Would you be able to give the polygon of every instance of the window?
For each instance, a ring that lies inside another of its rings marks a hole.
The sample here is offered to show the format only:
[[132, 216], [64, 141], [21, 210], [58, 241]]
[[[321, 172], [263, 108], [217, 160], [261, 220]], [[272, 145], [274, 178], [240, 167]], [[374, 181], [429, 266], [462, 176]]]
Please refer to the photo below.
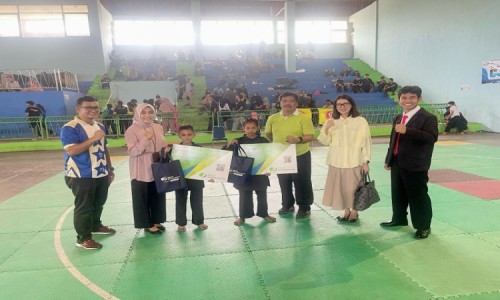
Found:
[[258, 20], [244, 21], [231, 20], [219, 21], [207, 21], [201, 21], [201, 40], [203, 44], [210, 45], [226, 45], [249, 44], [258, 44], [262, 42], [272, 44], [273, 42], [273, 28], [272, 21], [262, 21]]
[[[312, 21], [296, 21], [295, 26], [295, 40], [297, 44], [305, 44], [309, 43], [318, 44], [345, 43], [347, 42], [347, 21], [338, 21], [320, 20]], [[277, 26], [277, 43], [285, 43], [286, 37], [285, 21], [278, 21]]]
[[88, 9], [87, 5], [63, 5], [64, 20], [66, 33], [67, 36], [90, 36], [90, 32], [88, 16]]
[[18, 19], [17, 15], [5, 14], [0, 14], [0, 37], [17, 37], [20, 35]]
[[194, 35], [193, 26], [191, 21], [140, 21], [118, 20], [113, 23], [114, 37], [114, 43], [117, 45], [194, 45]]
[[82, 36], [90, 36], [87, 5], [22, 5], [16, 6], [0, 5], [0, 36], [45, 37]]

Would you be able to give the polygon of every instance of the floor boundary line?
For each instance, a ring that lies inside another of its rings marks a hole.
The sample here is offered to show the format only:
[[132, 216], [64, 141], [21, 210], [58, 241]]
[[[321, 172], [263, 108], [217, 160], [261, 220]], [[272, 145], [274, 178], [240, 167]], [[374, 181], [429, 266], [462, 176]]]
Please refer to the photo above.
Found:
[[68, 214], [73, 210], [74, 206], [72, 205], [62, 214], [56, 225], [54, 235], [54, 244], [57, 255], [59, 259], [67, 270], [80, 282], [93, 292], [99, 296], [104, 299], [109, 299], [118, 300], [118, 299], [94, 283], [79, 271], [72, 263], [66, 254], [62, 245], [61, 238], [61, 229], [63, 224], [66, 219]]

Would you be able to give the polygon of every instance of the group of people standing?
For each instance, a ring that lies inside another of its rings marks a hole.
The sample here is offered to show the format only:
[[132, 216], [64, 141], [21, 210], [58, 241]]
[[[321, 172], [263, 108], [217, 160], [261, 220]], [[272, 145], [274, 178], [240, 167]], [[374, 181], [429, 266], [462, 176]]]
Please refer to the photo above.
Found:
[[[392, 216], [390, 221], [381, 223], [381, 227], [408, 226], [407, 213], [409, 206], [416, 239], [428, 238], [431, 230], [432, 208], [427, 186], [428, 176], [434, 145], [438, 138], [437, 118], [419, 106], [422, 90], [416, 86], [405, 86], [399, 90], [398, 99], [403, 112], [394, 118], [389, 147], [383, 167], [391, 172]], [[103, 246], [92, 239], [92, 234], [114, 234], [114, 230], [102, 224], [100, 218], [110, 182], [114, 178], [113, 169], [109, 158], [103, 126], [94, 121], [98, 114], [99, 106], [94, 98], [86, 96], [79, 99], [77, 103], [78, 115], [61, 129], [61, 139], [64, 145], [66, 162], [66, 182], [75, 196], [74, 222], [77, 233], [77, 246], [87, 249], [98, 249]], [[354, 193], [363, 182], [363, 175], [369, 172], [371, 156], [371, 137], [367, 121], [360, 115], [354, 100], [349, 95], [340, 95], [333, 103], [332, 117], [322, 127], [318, 141], [328, 146], [327, 160], [328, 170], [322, 204], [345, 212], [336, 219], [340, 222], [357, 222], [359, 214], [353, 207]], [[296, 219], [310, 218], [313, 198], [310, 142], [314, 141], [314, 127], [310, 118], [298, 111], [299, 97], [296, 93], [284, 92], [279, 99], [281, 110], [268, 118], [264, 131], [266, 138], [260, 136], [258, 123], [253, 118], [244, 122], [245, 135], [228, 143], [225, 148], [231, 149], [236, 144], [269, 142], [296, 145], [297, 173], [277, 175], [282, 195], [279, 215], [293, 214], [297, 206]], [[166, 230], [162, 223], [166, 221], [165, 194], [157, 194], [151, 169], [156, 152], [163, 148], [168, 152], [172, 147], [164, 142], [162, 126], [154, 123], [155, 108], [149, 104], [139, 104], [135, 111], [133, 122], [125, 134], [128, 149], [134, 218], [134, 226], [154, 235]], [[250, 187], [234, 186], [240, 191], [240, 203], [239, 216], [233, 223], [238, 226], [254, 215], [252, 193], [257, 193], [257, 215], [269, 222], [277, 221], [267, 211], [267, 188], [269, 181], [266, 175], [254, 175]], [[203, 214], [203, 181], [191, 180], [186, 189], [176, 191], [176, 222], [181, 232], [186, 230], [186, 207], [188, 190], [193, 213], [192, 222], [201, 230], [207, 229]], [[182, 145], [199, 146], [192, 142], [195, 134], [192, 126], [186, 125], [179, 128], [179, 136]]]

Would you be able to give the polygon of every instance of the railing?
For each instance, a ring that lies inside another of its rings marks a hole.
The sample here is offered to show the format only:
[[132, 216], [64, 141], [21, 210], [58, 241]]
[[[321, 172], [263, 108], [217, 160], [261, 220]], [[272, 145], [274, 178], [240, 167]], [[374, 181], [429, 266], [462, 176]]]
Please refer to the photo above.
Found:
[[[196, 132], [210, 132], [213, 126], [222, 126], [229, 131], [238, 131], [243, 129], [242, 125], [245, 120], [249, 118], [257, 119], [260, 129], [264, 129], [267, 119], [270, 115], [276, 112], [276, 110], [263, 110], [259, 111], [229, 112], [219, 112], [214, 115], [209, 112], [184, 113], [179, 115], [176, 113], [168, 113], [158, 114], [157, 122], [163, 126], [166, 134], [177, 132], [179, 126], [189, 124], [193, 126]], [[5, 139], [48, 138], [58, 136], [63, 125], [74, 118], [73, 116], [48, 116], [44, 119], [37, 117], [28, 119], [24, 117], [0, 117], [0, 139]], [[385, 105], [383, 106], [360, 106], [359, 109], [362, 116], [365, 117], [370, 125], [391, 124], [394, 117], [401, 112], [401, 107], [394, 105]], [[132, 123], [132, 115], [120, 115], [112, 117], [97, 120], [106, 126], [109, 137], [122, 137], [125, 131]], [[446, 104], [421, 104], [421, 107], [434, 114], [438, 118], [439, 122], [444, 123], [444, 119], [443, 115], [446, 109]], [[305, 112], [309, 114], [316, 126], [321, 125], [326, 115], [332, 109], [323, 109], [306, 109]]]
[[60, 91], [67, 90], [79, 92], [78, 80], [76, 74], [60, 69], [37, 69], [29, 70], [0, 70], [0, 91], [33, 91], [56, 90]]

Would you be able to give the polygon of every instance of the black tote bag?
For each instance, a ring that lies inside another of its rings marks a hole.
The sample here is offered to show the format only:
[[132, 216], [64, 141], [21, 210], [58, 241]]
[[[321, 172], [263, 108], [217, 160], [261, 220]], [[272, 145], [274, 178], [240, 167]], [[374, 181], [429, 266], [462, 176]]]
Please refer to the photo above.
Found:
[[353, 209], [360, 211], [362, 211], [368, 208], [373, 204], [380, 201], [380, 197], [375, 187], [375, 181], [371, 181], [370, 177], [367, 172], [363, 177], [363, 183], [361, 187], [355, 192], [354, 198]]
[[164, 193], [169, 192], [180, 189], [183, 189], [187, 187], [187, 182], [184, 176], [182, 168], [179, 160], [172, 160], [170, 154], [171, 153], [167, 153], [168, 161], [166, 160], [164, 148], [162, 148], [159, 162], [153, 163], [152, 166], [152, 170], [155, 181], [156, 188], [158, 193]]
[[252, 168], [253, 168], [254, 158], [248, 157], [244, 151], [239, 144], [235, 144], [233, 148], [233, 154], [232, 158], [228, 177], [227, 181], [236, 185], [241, 185], [245, 186], [251, 184]]

